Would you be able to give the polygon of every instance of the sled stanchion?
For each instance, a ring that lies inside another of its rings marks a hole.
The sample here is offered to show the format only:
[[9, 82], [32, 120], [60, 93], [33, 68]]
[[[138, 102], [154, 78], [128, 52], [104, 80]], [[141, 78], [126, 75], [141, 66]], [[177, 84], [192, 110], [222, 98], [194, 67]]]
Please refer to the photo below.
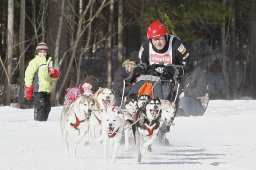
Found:
[[178, 82], [177, 86], [176, 93], [173, 103], [176, 103], [177, 98], [178, 94], [179, 90], [178, 92], [180, 84]]
[[121, 100], [120, 109], [122, 106], [124, 97], [125, 85], [125, 80], [123, 80], [123, 87]]

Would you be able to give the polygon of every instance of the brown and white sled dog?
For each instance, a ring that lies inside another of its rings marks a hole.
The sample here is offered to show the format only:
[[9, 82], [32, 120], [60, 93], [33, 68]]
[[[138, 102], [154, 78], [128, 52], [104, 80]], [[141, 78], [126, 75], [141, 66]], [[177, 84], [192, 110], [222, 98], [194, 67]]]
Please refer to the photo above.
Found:
[[135, 137], [135, 141], [137, 150], [138, 158], [137, 162], [141, 162], [142, 155], [143, 155], [146, 150], [151, 151], [151, 146], [156, 138], [158, 131], [159, 131], [161, 114], [161, 103], [159, 99], [151, 99], [150, 97], [146, 96], [140, 96], [138, 99], [138, 104], [141, 103], [140, 107], [138, 110], [138, 114], [135, 118], [136, 122], [137, 120], [136, 126]]
[[107, 160], [109, 151], [108, 153], [109, 148], [110, 146], [113, 150], [112, 151], [112, 154], [113, 152], [111, 162], [115, 162], [117, 155], [118, 149], [120, 145], [121, 137], [122, 139], [122, 134], [124, 127], [124, 116], [119, 107], [113, 106], [112, 107], [108, 107], [107, 111], [104, 114], [103, 112], [103, 116], [102, 127], [103, 125], [102, 132], [103, 140], [104, 154], [105, 160]]
[[115, 99], [114, 93], [111, 89], [105, 88], [100, 87], [96, 93], [94, 94], [94, 98], [96, 106], [96, 109], [95, 113], [94, 111], [90, 120], [90, 137], [93, 143], [102, 142], [102, 137], [101, 133], [102, 129], [102, 124], [103, 112], [104, 114], [107, 110], [107, 108], [113, 106]]
[[78, 144], [82, 141], [86, 142], [85, 143], [85, 144], [89, 142], [89, 126], [90, 126], [89, 122], [93, 109], [94, 111], [95, 104], [94, 99], [92, 95], [86, 95], [84, 94], [80, 96], [71, 104], [63, 107], [63, 108], [60, 121], [60, 124], [63, 136], [65, 140], [69, 156], [69, 157], [73, 157], [72, 158], [76, 156], [76, 151]]

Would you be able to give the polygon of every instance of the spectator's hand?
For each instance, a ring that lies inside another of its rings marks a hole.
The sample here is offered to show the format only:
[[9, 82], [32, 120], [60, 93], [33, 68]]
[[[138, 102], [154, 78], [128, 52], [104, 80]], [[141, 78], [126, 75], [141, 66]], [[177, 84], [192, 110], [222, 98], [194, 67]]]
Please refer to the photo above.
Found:
[[59, 77], [59, 73], [57, 69], [50, 67], [49, 66], [48, 71], [49, 73], [52, 78], [58, 78]]
[[25, 97], [27, 101], [31, 101], [32, 100], [33, 90], [33, 86], [29, 87], [25, 86]]

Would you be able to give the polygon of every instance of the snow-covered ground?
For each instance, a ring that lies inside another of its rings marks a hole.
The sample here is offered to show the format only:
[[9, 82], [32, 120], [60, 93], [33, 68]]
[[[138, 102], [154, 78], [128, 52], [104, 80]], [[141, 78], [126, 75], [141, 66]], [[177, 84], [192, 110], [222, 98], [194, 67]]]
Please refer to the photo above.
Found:
[[153, 151], [144, 156], [140, 165], [136, 163], [136, 154], [134, 149], [128, 152], [124, 152], [124, 145], [120, 147], [118, 157], [115, 164], [105, 163], [103, 157], [103, 148], [101, 144], [88, 147], [80, 146], [78, 154], [79, 159], [75, 160], [69, 160], [59, 125], [59, 120], [62, 107], [53, 107], [48, 122], [37, 122], [33, 121], [33, 109], [22, 110], [12, 107], [0, 107], [0, 170], [105, 170], [113, 170], [115, 169], [122, 170], [204, 170], [218, 169], [219, 170], [256, 170], [256, 100], [235, 100], [231, 101], [219, 100], [211, 100], [204, 116], [200, 117], [176, 117], [175, 121], [176, 125], [172, 127], [167, 136], [171, 144], [170, 146], [163, 146], [153, 145]]

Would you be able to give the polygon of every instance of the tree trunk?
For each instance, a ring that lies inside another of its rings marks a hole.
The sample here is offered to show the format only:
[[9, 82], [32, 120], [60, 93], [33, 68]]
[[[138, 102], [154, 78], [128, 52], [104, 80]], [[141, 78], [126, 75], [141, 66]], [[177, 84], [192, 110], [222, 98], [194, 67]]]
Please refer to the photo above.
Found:
[[118, 4], [118, 60], [121, 65], [123, 58], [123, 56], [122, 58], [123, 52], [123, 2], [124, 1], [120, 0]]
[[[112, 86], [112, 42], [111, 44], [112, 40], [112, 36], [109, 34], [109, 36], [107, 42], [107, 76], [108, 88], [111, 88]], [[113, 14], [114, 4], [114, 0], [110, 0], [109, 13], [109, 18], [108, 29], [108, 33], [111, 33], [112, 33], [113, 21]]]
[[254, 3], [252, 7], [252, 11], [253, 11], [250, 17], [249, 35], [249, 55], [247, 59], [248, 69], [248, 77], [247, 82], [249, 85], [249, 96], [253, 96], [252, 97], [256, 95], [255, 89], [256, 84], [256, 80], [255, 75], [256, 69], [255, 65], [256, 67], [256, 34], [255, 29], [256, 31], [256, 16], [255, 12], [256, 8], [256, 4]]
[[236, 35], [235, 30], [236, 32], [235, 15], [235, 4], [234, 0], [232, 0], [231, 3], [231, 21], [230, 38], [230, 52], [228, 68], [229, 76], [229, 96], [231, 99], [235, 97], [236, 89], [237, 91], [236, 74], [236, 67], [235, 63], [236, 59], [236, 51], [239, 51], [236, 48]]
[[[225, 24], [226, 26], [226, 19], [224, 19], [221, 26], [221, 59], [220, 59], [222, 67], [224, 79], [224, 87], [225, 85], [224, 90], [225, 88], [224, 92], [225, 97], [227, 97], [228, 85], [228, 79], [227, 68], [226, 59], [227, 61], [226, 56], [226, 29]], [[225, 8], [226, 4], [226, 0], [223, 0], [223, 8]]]
[[[81, 48], [81, 52], [78, 59], [77, 68], [77, 79], [76, 84], [79, 84], [80, 80], [81, 70], [81, 65], [83, 53]], [[79, 0], [79, 16], [81, 16], [83, 11], [83, 1], [81, 0]]]
[[12, 66], [13, 56], [12, 58], [13, 50], [13, 37], [14, 19], [14, 0], [8, 0], [8, 16], [7, 33], [7, 60], [6, 64], [7, 72], [7, 76], [5, 81], [4, 94], [5, 99], [4, 101], [4, 105], [10, 105], [11, 99], [10, 87], [11, 83], [12, 75]]
[[19, 48], [20, 57], [19, 72], [19, 102], [20, 108], [24, 108], [24, 81], [25, 63], [25, 1], [27, 0], [21, 0], [20, 3], [20, 20], [19, 37], [19, 43], [20, 41]]
[[[60, 8], [61, 12], [59, 16], [59, 20], [58, 24], [57, 35], [55, 43], [54, 56], [54, 67], [59, 70], [59, 57], [60, 41], [62, 33], [63, 21], [64, 12], [65, 4], [65, 0], [61, 0], [61, 6]], [[56, 80], [53, 84], [53, 88], [51, 96], [52, 100], [52, 104], [55, 105], [56, 105], [58, 101], [56, 99], [56, 91], [57, 84]]]
[[36, 40], [36, 43], [39, 43], [38, 36], [39, 38], [37, 30], [36, 17], [36, 4], [35, 0], [32, 0], [32, 24], [34, 32], [34, 36]]

